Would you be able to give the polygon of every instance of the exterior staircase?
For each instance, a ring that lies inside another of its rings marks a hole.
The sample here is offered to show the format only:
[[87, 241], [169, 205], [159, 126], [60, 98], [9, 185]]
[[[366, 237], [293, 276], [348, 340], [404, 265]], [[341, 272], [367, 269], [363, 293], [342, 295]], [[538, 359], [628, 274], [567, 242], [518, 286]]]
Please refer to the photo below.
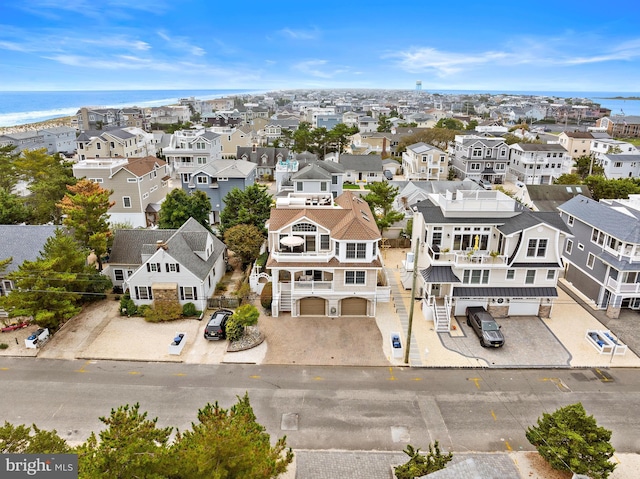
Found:
[[290, 289], [281, 288], [279, 301], [280, 303], [280, 311], [291, 311], [292, 299], [291, 293]]
[[439, 333], [442, 332], [449, 332], [451, 324], [451, 306], [449, 298], [445, 296], [444, 300], [439, 299], [434, 302], [433, 307], [434, 315], [435, 331]]

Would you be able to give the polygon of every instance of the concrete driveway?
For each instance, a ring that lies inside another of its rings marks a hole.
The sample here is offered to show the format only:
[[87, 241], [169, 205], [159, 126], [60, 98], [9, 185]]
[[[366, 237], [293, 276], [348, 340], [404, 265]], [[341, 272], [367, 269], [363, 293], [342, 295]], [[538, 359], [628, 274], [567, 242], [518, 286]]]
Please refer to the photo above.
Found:
[[571, 355], [543, 321], [537, 317], [531, 316], [515, 317], [501, 318], [496, 321], [502, 326], [502, 331], [505, 337], [505, 345], [500, 348], [485, 348], [480, 345], [479, 339], [471, 327], [467, 326], [465, 317], [456, 317], [461, 333], [453, 336], [446, 333], [439, 333], [441, 341], [446, 348], [470, 358], [477, 358], [479, 365], [490, 367], [569, 367]]

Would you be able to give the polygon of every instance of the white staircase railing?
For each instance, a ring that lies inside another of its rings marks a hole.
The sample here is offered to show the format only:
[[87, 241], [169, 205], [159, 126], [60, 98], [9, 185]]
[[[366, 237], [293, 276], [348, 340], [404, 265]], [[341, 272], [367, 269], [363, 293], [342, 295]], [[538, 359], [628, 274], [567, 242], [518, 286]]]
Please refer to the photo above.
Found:
[[438, 300], [433, 302], [433, 307], [435, 328], [436, 332], [449, 332], [451, 323], [451, 302], [449, 297], [445, 296], [443, 304], [438, 304]]

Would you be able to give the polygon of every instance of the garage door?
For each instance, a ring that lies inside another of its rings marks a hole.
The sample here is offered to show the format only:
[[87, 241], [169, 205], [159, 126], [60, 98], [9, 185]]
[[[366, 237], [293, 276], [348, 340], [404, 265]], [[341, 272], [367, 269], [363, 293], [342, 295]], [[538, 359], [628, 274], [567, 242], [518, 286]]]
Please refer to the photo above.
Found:
[[539, 298], [520, 298], [518, 299], [511, 299], [510, 301], [508, 315], [511, 316], [537, 316], [539, 309]]
[[487, 308], [487, 300], [480, 299], [476, 298], [456, 298], [455, 302], [454, 315], [457, 316], [464, 316], [466, 313], [466, 308], [470, 306], [481, 306]]
[[300, 300], [300, 315], [315, 316], [324, 316], [326, 313], [325, 304], [325, 300], [321, 298], [304, 298]]
[[341, 300], [341, 316], [367, 316], [367, 300], [363, 298], [349, 298]]

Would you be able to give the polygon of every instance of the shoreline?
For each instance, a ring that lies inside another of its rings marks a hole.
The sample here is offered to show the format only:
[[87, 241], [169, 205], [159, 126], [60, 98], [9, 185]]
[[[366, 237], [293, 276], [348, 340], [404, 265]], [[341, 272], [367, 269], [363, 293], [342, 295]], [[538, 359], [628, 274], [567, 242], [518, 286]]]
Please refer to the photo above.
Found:
[[25, 132], [49, 128], [65, 126], [71, 127], [73, 116], [64, 116], [33, 123], [28, 123], [20, 125], [8, 126], [0, 127], [0, 135]]

